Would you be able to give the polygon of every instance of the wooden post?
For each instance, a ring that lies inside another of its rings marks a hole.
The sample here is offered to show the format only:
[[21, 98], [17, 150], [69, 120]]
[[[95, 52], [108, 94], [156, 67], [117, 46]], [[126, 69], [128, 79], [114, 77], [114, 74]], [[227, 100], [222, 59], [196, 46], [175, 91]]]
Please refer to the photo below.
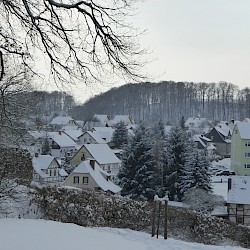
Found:
[[156, 207], [157, 203], [158, 202], [154, 201], [153, 209], [152, 220], [152, 229], [151, 236], [154, 237], [155, 235], [155, 230], [156, 216]]
[[166, 198], [165, 203], [164, 207], [165, 205], [164, 214], [164, 239], [167, 239], [167, 235], [168, 223], [168, 201]]
[[157, 227], [157, 240], [158, 238], [159, 233], [160, 221], [161, 207], [161, 201], [158, 201], [159, 205], [158, 210], [158, 214]]

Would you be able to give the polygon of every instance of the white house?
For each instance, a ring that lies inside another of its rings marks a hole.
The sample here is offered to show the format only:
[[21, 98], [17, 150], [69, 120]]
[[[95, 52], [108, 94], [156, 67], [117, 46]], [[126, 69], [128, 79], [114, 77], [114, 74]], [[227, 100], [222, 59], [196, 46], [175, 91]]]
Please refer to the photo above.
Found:
[[77, 166], [83, 161], [89, 158], [93, 158], [98, 164], [102, 169], [111, 175], [112, 179], [117, 175], [121, 166], [121, 161], [114, 153], [109, 147], [107, 144], [84, 144], [78, 151], [71, 159], [70, 162], [72, 166]]
[[51, 155], [55, 156], [56, 157], [63, 157], [70, 158], [74, 155], [77, 150], [79, 146], [79, 145], [67, 135], [61, 131], [57, 132], [50, 132], [48, 133], [48, 137], [50, 141], [51, 151]]
[[107, 143], [110, 143], [112, 140], [113, 134], [115, 130], [114, 128], [108, 127], [93, 127], [91, 130], [92, 132], [96, 134]]
[[109, 115], [104, 115], [96, 114], [93, 116], [93, 120], [95, 123], [95, 121], [100, 123], [100, 125], [104, 127], [109, 125], [110, 120], [108, 116]]
[[66, 129], [62, 130], [62, 132], [71, 138], [74, 142], [78, 144], [82, 144], [80, 139], [80, 135], [81, 136], [85, 133], [81, 131], [83, 130], [79, 128], [80, 129]]
[[87, 131], [78, 137], [79, 141], [79, 144], [104, 144], [108, 142], [106, 140], [101, 138], [98, 132], [94, 131], [93, 132], [91, 131]]
[[62, 129], [62, 127], [67, 126], [75, 126], [77, 125], [75, 121], [72, 117], [68, 116], [58, 116], [54, 118], [53, 118], [51, 122], [49, 124], [52, 128], [54, 130]]
[[122, 122], [126, 125], [130, 125], [134, 123], [130, 116], [128, 115], [117, 115], [109, 122], [113, 125], [111, 126], [115, 126], [117, 123]]
[[96, 163], [94, 159], [87, 159], [79, 164], [79, 166], [75, 168], [63, 183], [62, 186], [67, 186], [84, 189], [84, 190], [88, 190], [97, 191], [102, 190], [108, 192], [115, 193], [119, 193], [121, 190], [121, 188], [113, 183], [110, 179], [110, 175], [106, 172], [102, 170], [98, 164]]
[[38, 153], [36, 153], [32, 160], [33, 170], [33, 180], [42, 183], [58, 183], [64, 181], [65, 179], [68, 175], [65, 171], [65, 170], [61, 168], [55, 157], [54, 157], [50, 155], [38, 155]]
[[250, 227], [250, 176], [234, 176], [228, 179], [228, 195], [227, 200], [228, 212], [229, 220], [236, 223], [242, 224]]
[[207, 119], [208, 118], [202, 118], [198, 116], [199, 117], [191, 117], [186, 120], [185, 125], [188, 129], [190, 131], [194, 134], [202, 134], [206, 132], [207, 132], [210, 127], [209, 123]]

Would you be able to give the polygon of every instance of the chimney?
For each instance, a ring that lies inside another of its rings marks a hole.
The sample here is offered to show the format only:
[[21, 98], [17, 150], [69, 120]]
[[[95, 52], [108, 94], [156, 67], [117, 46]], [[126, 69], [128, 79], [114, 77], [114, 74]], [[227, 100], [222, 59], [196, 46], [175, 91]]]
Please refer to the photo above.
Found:
[[36, 151], [35, 156], [36, 157], [38, 157], [38, 153]]
[[90, 159], [90, 165], [93, 169], [94, 171], [95, 169], [95, 160], [94, 159]]

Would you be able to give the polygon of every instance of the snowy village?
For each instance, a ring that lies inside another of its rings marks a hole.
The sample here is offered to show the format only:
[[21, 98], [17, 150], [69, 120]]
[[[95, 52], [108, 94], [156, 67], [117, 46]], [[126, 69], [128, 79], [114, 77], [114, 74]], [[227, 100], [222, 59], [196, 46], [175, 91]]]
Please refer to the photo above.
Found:
[[68, 250], [73, 248], [91, 250], [233, 250], [250, 249], [250, 52], [250, 1], [244, 0], [177, 0], [142, 1], [138, 0], [43, 0], [0, 0], [0, 250]]

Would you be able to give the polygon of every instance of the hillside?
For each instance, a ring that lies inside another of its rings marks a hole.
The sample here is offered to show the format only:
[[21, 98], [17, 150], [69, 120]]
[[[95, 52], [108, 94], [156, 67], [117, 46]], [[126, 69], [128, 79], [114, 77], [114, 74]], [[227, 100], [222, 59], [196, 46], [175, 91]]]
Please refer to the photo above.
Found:
[[230, 83], [222, 82], [217, 84], [213, 83], [203, 83], [181, 82], [163, 81], [165, 82], [153, 83], [149, 82], [134, 84], [130, 84], [124, 85], [118, 88], [114, 88], [106, 92], [89, 99], [85, 104], [72, 108], [70, 113], [75, 119], [86, 120], [91, 120], [94, 114], [107, 114], [111, 119], [114, 115], [121, 114], [128, 114], [137, 122], [141, 120], [151, 123], [161, 119], [165, 122], [178, 122], [183, 115], [186, 118], [200, 115], [213, 121], [220, 120], [241, 119], [250, 116], [250, 89], [246, 89], [240, 90], [237, 86]]
[[151, 238], [149, 234], [125, 229], [99, 228], [88, 228], [82, 227], [72, 224], [67, 224], [56, 222], [40, 220], [8, 219], [1, 219], [0, 227], [1, 243], [1, 249], [8, 250], [58, 250], [78, 249], [99, 250], [144, 250], [148, 249], [155, 250], [175, 250], [179, 249], [184, 250], [220, 250], [224, 249], [231, 250], [240, 250], [244, 248], [227, 246], [215, 246], [192, 243], [172, 239], [164, 240], [161, 236], [158, 240], [155, 238]]

